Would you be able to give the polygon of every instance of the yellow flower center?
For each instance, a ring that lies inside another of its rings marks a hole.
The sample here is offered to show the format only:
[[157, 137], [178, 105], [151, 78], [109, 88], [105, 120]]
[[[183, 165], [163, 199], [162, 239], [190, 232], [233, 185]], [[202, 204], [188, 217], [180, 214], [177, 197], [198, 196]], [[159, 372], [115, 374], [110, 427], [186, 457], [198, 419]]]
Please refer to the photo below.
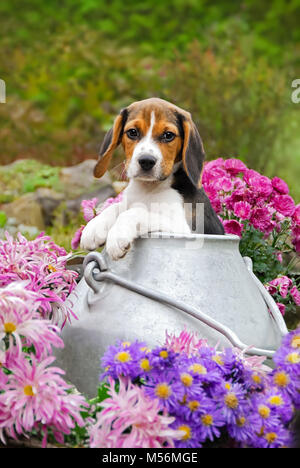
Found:
[[201, 375], [205, 375], [207, 373], [207, 369], [202, 365], [198, 363], [195, 363], [189, 367], [189, 370], [197, 374]]
[[255, 374], [252, 375], [252, 380], [256, 383], [261, 383], [261, 377], [259, 375]]
[[49, 264], [47, 267], [49, 271], [54, 272], [58, 271], [57, 270], [53, 265]]
[[184, 373], [182, 375], [181, 373], [180, 379], [184, 386], [190, 387], [191, 386], [193, 382], [193, 378], [190, 374]]
[[148, 359], [145, 358], [141, 360], [140, 365], [141, 369], [145, 371], [147, 371], [151, 370], [151, 367]]
[[281, 397], [282, 396], [276, 395], [272, 396], [271, 396], [268, 401], [272, 404], [276, 406], [281, 406], [283, 403], [283, 401]]
[[225, 403], [229, 408], [234, 409], [238, 407], [238, 399], [234, 393], [227, 393], [225, 397]]
[[15, 324], [11, 322], [6, 322], [4, 325], [4, 329], [5, 333], [9, 334], [13, 333], [16, 329], [17, 328]]
[[291, 342], [291, 346], [294, 348], [300, 348], [300, 335], [295, 335], [297, 336], [294, 336]]
[[124, 348], [129, 347], [131, 343], [127, 341], [124, 341], [122, 344], [122, 345]]
[[243, 427], [245, 425], [246, 419], [246, 418], [242, 416], [243, 417], [240, 417], [236, 419], [236, 423], [239, 427]]
[[24, 394], [27, 396], [35, 396], [35, 394], [31, 385], [26, 385], [23, 390], [24, 390]]
[[231, 387], [230, 383], [226, 382], [228, 383], [225, 383], [225, 388], [228, 390], [232, 389], [231, 388]]
[[213, 416], [210, 414], [206, 414], [201, 416], [201, 420], [204, 425], [209, 426], [213, 424]]
[[288, 384], [290, 380], [288, 376], [288, 375], [283, 372], [277, 372], [274, 376], [274, 380], [275, 384], [279, 386], [280, 387], [284, 387]]
[[166, 359], [168, 356], [168, 352], [166, 350], [163, 350], [159, 353], [160, 357], [163, 357], [161, 358]]
[[287, 361], [292, 364], [296, 364], [300, 363], [300, 354], [298, 352], [294, 352], [289, 354], [288, 354], [286, 358]]
[[261, 417], [265, 419], [269, 417], [270, 413], [270, 408], [264, 405], [259, 405], [258, 409], [258, 413], [259, 413]]
[[195, 411], [199, 408], [200, 404], [198, 401], [194, 400], [192, 402], [191, 400], [188, 404], [188, 406], [191, 411]]
[[191, 438], [191, 434], [192, 434], [191, 428], [187, 425], [180, 425], [182, 426], [178, 427], [179, 430], [184, 432], [184, 434], [181, 438], [182, 440], [186, 440]]
[[273, 432], [268, 432], [270, 433], [266, 433], [265, 436], [266, 440], [270, 443], [273, 443], [277, 438], [277, 434]]
[[222, 356], [216, 355], [212, 357], [212, 360], [218, 364], [222, 366], [223, 364], [224, 366], [224, 362], [221, 357]]
[[120, 352], [116, 355], [115, 359], [123, 363], [125, 363], [131, 360], [131, 357], [129, 352], [123, 351], [124, 352]]
[[161, 383], [156, 386], [155, 391], [156, 396], [157, 396], [162, 399], [167, 399], [171, 394], [172, 393], [170, 387], [165, 383]]

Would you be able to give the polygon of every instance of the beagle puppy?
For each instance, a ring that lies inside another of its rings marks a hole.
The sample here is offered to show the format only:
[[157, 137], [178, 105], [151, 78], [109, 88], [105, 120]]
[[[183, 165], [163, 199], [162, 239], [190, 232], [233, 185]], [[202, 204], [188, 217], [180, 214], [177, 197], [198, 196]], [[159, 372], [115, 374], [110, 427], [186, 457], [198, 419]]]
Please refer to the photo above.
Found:
[[[209, 234], [224, 234], [224, 229], [201, 185], [201, 176], [203, 168], [204, 150], [201, 138], [190, 113], [164, 100], [157, 98], [150, 98], [132, 104], [122, 110], [115, 120], [113, 126], [105, 136], [94, 171], [94, 176], [100, 178], [107, 170], [114, 151], [118, 145], [122, 144], [126, 158], [125, 168], [130, 182], [123, 193], [122, 202], [111, 205], [89, 222], [83, 231], [81, 239], [81, 248], [92, 251], [105, 244], [108, 255], [114, 260], [124, 257], [135, 238], [156, 231], [170, 232], [184, 235], [193, 232]], [[199, 212], [204, 215], [197, 220]]]

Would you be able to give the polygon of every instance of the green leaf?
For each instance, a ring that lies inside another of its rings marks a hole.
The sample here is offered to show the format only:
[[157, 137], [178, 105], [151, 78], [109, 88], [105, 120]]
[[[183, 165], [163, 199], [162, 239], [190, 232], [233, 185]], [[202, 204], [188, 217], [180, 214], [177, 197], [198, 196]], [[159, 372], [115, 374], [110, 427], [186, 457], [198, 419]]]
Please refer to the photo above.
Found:
[[0, 228], [4, 228], [4, 225], [5, 227], [7, 221], [7, 217], [5, 213], [6, 212], [0, 211]]

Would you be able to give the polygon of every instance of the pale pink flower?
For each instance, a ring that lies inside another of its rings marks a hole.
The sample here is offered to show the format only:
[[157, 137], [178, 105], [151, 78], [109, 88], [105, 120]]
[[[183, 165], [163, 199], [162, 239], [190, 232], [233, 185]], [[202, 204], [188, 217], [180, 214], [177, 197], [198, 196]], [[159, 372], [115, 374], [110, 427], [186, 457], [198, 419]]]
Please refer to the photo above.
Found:
[[37, 311], [37, 306], [34, 302], [24, 303], [20, 303], [14, 304], [13, 301], [11, 305], [1, 309], [0, 314], [0, 341], [7, 336], [10, 348], [15, 346], [19, 355], [21, 354], [23, 346], [29, 346], [34, 345], [37, 357], [40, 358], [48, 353], [51, 354], [52, 350], [51, 346], [59, 347], [63, 347], [63, 340], [58, 336], [59, 328], [52, 324], [50, 320], [42, 320]]
[[78, 275], [75, 271], [67, 270], [66, 263], [69, 257], [65, 250], [56, 245], [49, 237], [42, 234], [32, 241], [29, 241], [19, 233], [16, 240], [14, 239], [6, 232], [6, 240], [0, 240], [0, 287], [7, 286], [8, 284], [22, 280], [27, 281], [25, 288], [39, 294], [40, 303], [39, 308], [42, 317], [50, 318], [56, 323], [60, 320], [71, 320], [72, 310], [66, 306], [65, 301], [76, 285], [76, 279]]
[[98, 204], [98, 198], [93, 198], [89, 200], [83, 200], [81, 203], [81, 207], [85, 221], [88, 222], [96, 216], [97, 216], [98, 213], [96, 208]]
[[85, 227], [85, 225], [81, 225], [80, 227], [75, 233], [71, 241], [71, 247], [73, 250], [78, 248], [78, 247], [80, 244], [80, 242], [83, 230]]
[[103, 409], [97, 416], [97, 420], [95, 424], [89, 428], [90, 442], [90, 448], [153, 448], [174, 447], [173, 439], [178, 438], [183, 434], [169, 427], [174, 422], [175, 418], [171, 417], [164, 413], [160, 415], [160, 406], [157, 399], [151, 399], [145, 395], [143, 388], [133, 385], [131, 381], [121, 379], [118, 393], [114, 390], [115, 382], [110, 378], [108, 392], [110, 396], [101, 403]]
[[289, 291], [294, 300], [295, 304], [298, 306], [300, 306], [300, 293], [297, 287], [295, 285], [294, 287], [289, 290], [291, 291]]
[[120, 203], [123, 199], [124, 195], [122, 190], [116, 197], [111, 197], [106, 200], [105, 201], [97, 210], [97, 214], [98, 214], [113, 204]]
[[284, 304], [280, 303], [276, 303], [278, 308], [279, 308], [279, 310], [282, 315], [283, 316], [284, 316], [286, 307]]
[[54, 431], [60, 431], [64, 433], [70, 433], [70, 429], [74, 428], [76, 422], [79, 426], [83, 426], [83, 422], [80, 412], [86, 403], [83, 397], [79, 395], [67, 394], [71, 387], [59, 376], [65, 372], [51, 365], [56, 358], [50, 357], [40, 362], [31, 354], [30, 361], [22, 355], [15, 362], [4, 388], [4, 392], [0, 394], [0, 406], [8, 409], [4, 415], [0, 415], [0, 429], [9, 436], [14, 437], [18, 434], [28, 433], [34, 428], [40, 430], [49, 427], [54, 428]]
[[189, 332], [185, 329], [177, 336], [174, 334], [170, 334], [166, 331], [165, 345], [168, 349], [173, 351], [177, 353], [184, 353], [189, 357], [198, 353], [199, 349], [204, 346], [208, 346], [206, 339], [200, 339], [196, 332]]
[[282, 263], [283, 259], [282, 252], [276, 251], [278, 252], [275, 252], [276, 257], [279, 262]]
[[289, 289], [290, 288], [292, 284], [292, 280], [288, 277], [284, 275], [283, 275], [268, 282], [266, 286], [271, 295], [278, 291], [283, 298], [287, 296]]

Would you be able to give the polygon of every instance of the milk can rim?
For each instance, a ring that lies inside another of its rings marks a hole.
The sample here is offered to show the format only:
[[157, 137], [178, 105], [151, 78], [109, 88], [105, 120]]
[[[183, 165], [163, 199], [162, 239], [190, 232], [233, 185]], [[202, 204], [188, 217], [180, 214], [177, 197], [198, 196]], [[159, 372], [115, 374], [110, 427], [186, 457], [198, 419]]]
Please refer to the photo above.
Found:
[[[240, 237], [236, 235], [232, 234], [217, 235], [213, 234], [201, 234], [193, 233], [187, 234], [167, 232], [163, 231], [164, 232], [151, 232], [146, 239], [148, 239], [171, 239], [198, 240], [196, 239], [207, 240], [230, 241], [239, 241]], [[144, 237], [139, 237], [139, 239], [145, 239]]]

